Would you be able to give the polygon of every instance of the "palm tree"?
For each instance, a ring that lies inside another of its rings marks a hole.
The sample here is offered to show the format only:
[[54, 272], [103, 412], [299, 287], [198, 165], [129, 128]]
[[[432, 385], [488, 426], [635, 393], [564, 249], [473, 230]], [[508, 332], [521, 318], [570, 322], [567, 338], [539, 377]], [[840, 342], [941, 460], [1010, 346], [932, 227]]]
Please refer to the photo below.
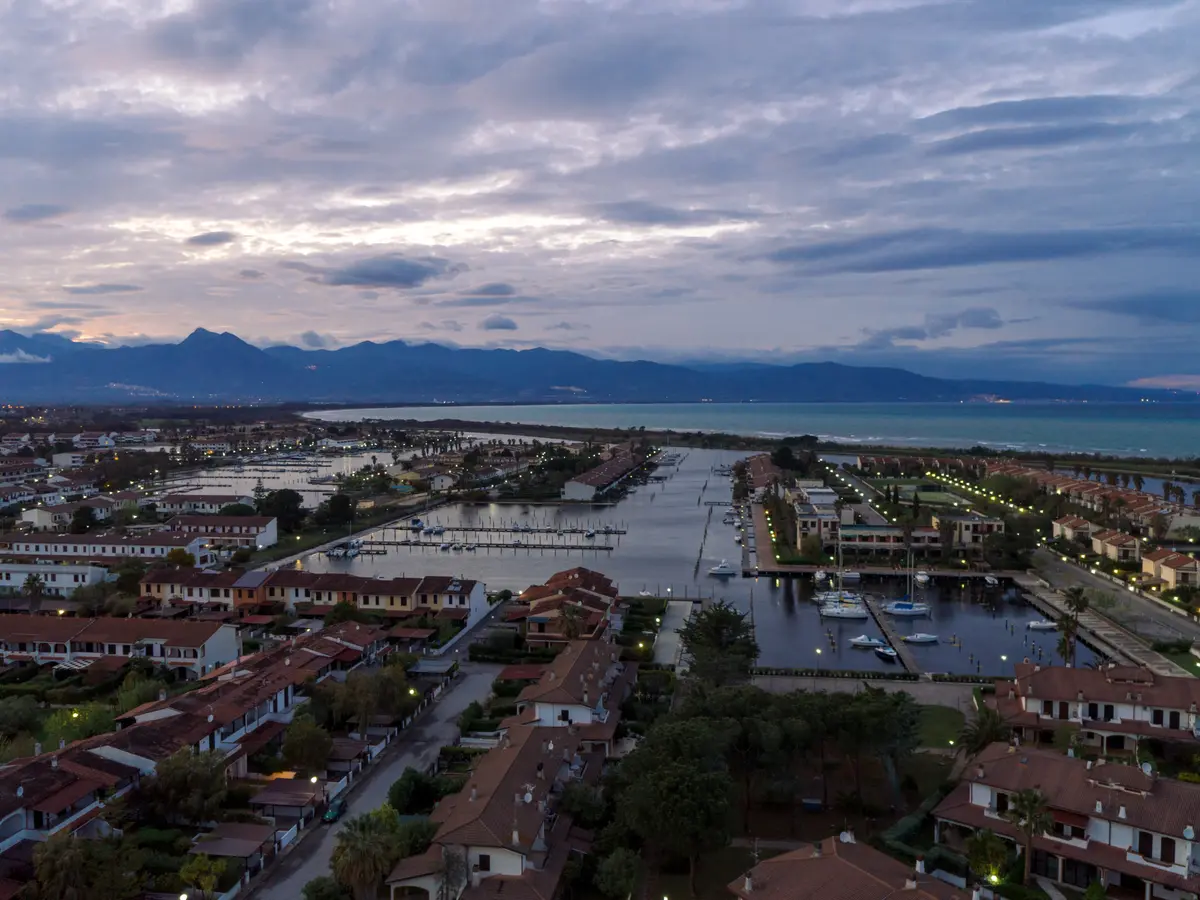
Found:
[[1130, 475], [1127, 473], [1121, 473], [1120, 478], [1121, 483], [1122, 487], [1128, 489], [1130, 482]]
[[562, 627], [564, 636], [570, 640], [576, 640], [581, 636], [583, 628], [583, 618], [579, 607], [572, 604], [565, 604], [562, 608]]
[[1009, 848], [1007, 842], [988, 829], [980, 829], [965, 841], [965, 847], [971, 871], [982, 879], [991, 884], [996, 884], [1008, 860]]
[[1073, 667], [1075, 662], [1076, 640], [1079, 629], [1079, 619], [1082, 613], [1086, 611], [1089, 605], [1089, 598], [1086, 590], [1078, 585], [1063, 591], [1063, 597], [1068, 613], [1060, 622], [1062, 633], [1059, 646], [1059, 650], [1063, 657], [1066, 664]]
[[1169, 502], [1174, 495], [1175, 489], [1174, 483], [1165, 480], [1162, 484], [1162, 491], [1164, 499]]
[[1011, 728], [1001, 714], [993, 707], [983, 706], [973, 719], [965, 724], [958, 738], [958, 752], [962, 753], [968, 761], [976, 757], [992, 744], [1009, 740]]
[[348, 820], [337, 833], [336, 842], [331, 858], [331, 869], [338, 881], [348, 886], [357, 900], [375, 900], [379, 887], [396, 862], [397, 849], [394, 829], [387, 829], [376, 815], [366, 814]]
[[1192, 500], [1193, 504], [1196, 508], [1200, 509], [1200, 489], [1192, 491]]
[[35, 613], [40, 611], [40, 603], [45, 594], [45, 580], [40, 574], [34, 573], [30, 573], [23, 582], [22, 592], [30, 600], [30, 611]]
[[1011, 796], [1008, 809], [1004, 815], [1020, 832], [1024, 847], [1024, 883], [1028, 886], [1031, 876], [1032, 852], [1034, 839], [1050, 830], [1052, 826], [1052, 818], [1047, 805], [1047, 797], [1037, 788], [1022, 790]]
[[34, 851], [34, 865], [39, 896], [52, 897], [61, 900], [83, 900], [90, 895], [91, 887], [87, 848], [83, 842], [66, 833], [59, 833], [36, 847]]
[[1135, 490], [1142, 491], [1145, 482], [1143, 476], [1139, 474], [1133, 474], [1132, 480]]

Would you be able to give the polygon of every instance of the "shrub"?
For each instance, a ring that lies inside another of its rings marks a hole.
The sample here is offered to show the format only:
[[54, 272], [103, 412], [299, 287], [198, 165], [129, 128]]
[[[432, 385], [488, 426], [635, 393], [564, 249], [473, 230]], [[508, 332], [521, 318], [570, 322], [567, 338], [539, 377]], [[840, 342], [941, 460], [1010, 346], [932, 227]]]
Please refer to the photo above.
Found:
[[492, 691], [495, 696], [501, 698], [513, 698], [519, 695], [525, 685], [525, 682], [509, 680], [505, 681], [497, 679], [492, 683]]
[[1049, 900], [1049, 895], [1039, 888], [1026, 887], [1016, 883], [996, 885], [992, 889], [994, 894], [1007, 900]]

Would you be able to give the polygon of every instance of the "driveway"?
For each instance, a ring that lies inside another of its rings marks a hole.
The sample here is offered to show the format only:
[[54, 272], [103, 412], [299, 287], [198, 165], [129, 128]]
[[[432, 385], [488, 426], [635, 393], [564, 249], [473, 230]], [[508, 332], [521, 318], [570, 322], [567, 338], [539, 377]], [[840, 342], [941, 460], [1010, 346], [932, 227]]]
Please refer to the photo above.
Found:
[[305, 839], [279, 862], [258, 886], [256, 896], [265, 900], [298, 900], [305, 884], [317, 876], [328, 874], [336, 834], [347, 818], [373, 810], [386, 802], [388, 790], [409, 766], [424, 770], [433, 763], [443, 745], [453, 743], [458, 737], [457, 718], [471, 702], [484, 700], [489, 695], [492, 683], [502, 666], [467, 662], [462, 664], [462, 672], [451, 688], [424, 714], [419, 723], [401, 733], [386, 753], [383, 761], [374, 765], [352, 791], [344, 818], [333, 826], [312, 825]]
[[1116, 603], [1111, 609], [1103, 608], [1098, 611], [1127, 629], [1150, 641], [1163, 640], [1200, 640], [1200, 625], [1188, 618], [1165, 609], [1153, 602], [1121, 588], [1112, 582], [1096, 576], [1071, 563], [1064, 563], [1058, 555], [1044, 550], [1036, 550], [1034, 556], [1035, 566], [1039, 574], [1055, 588], [1063, 589], [1078, 585], [1116, 598]]
[[850, 504], [850, 506], [863, 523], [872, 526], [887, 525], [887, 519], [869, 504], [869, 500], [874, 498], [879, 492], [857, 476], [844, 470], [838, 469], [835, 474], [842, 477], [843, 482], [853, 489], [860, 492], [863, 498], [862, 502]]

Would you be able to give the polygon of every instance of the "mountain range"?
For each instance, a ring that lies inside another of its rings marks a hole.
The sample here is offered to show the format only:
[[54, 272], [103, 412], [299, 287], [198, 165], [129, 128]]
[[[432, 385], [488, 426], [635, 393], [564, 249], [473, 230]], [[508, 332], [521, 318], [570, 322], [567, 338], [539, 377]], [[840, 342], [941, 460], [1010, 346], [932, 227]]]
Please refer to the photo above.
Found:
[[1195, 399], [1195, 394], [1106, 386], [930, 378], [900, 369], [845, 366], [832, 363], [806, 363], [793, 365], [737, 364], [694, 366], [599, 359], [573, 352], [540, 348], [524, 350], [454, 348], [430, 343], [365, 342], [333, 350], [310, 350], [290, 346], [256, 347], [233, 335], [198, 329], [181, 342], [110, 348], [46, 333], [30, 335], [0, 330], [0, 403], [88, 403], [303, 402], [337, 404], [469, 403], [770, 401], [779, 402], [951, 402], [990, 398], [1103, 402]]

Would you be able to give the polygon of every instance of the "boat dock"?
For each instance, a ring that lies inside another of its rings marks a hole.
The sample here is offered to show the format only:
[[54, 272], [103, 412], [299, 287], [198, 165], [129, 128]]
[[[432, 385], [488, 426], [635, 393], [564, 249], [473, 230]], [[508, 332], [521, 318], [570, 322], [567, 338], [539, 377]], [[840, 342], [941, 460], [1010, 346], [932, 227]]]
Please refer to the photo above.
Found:
[[[583, 535], [590, 531], [599, 536], [622, 536], [628, 533], [626, 529], [609, 527], [587, 528], [574, 526], [561, 528], [553, 527], [523, 526], [477, 526], [443, 525], [446, 534], [455, 533], [495, 533], [551, 535]], [[400, 532], [418, 533], [414, 527], [395, 524], [388, 526], [385, 530]]]
[[921, 669], [907, 644], [901, 640], [901, 636], [893, 629], [891, 619], [882, 612], [879, 600], [867, 597], [865, 601], [867, 607], [875, 621], [890, 645], [897, 653], [899, 660], [908, 672], [915, 674], [921, 674]]
[[[614, 545], [589, 542], [569, 544], [565, 543], [551, 543], [483, 541], [470, 541], [471, 546], [481, 549], [544, 550], [583, 551], [611, 551], [615, 549]], [[406, 547], [420, 549], [425, 548], [440, 549], [443, 544], [450, 545], [458, 543], [463, 550], [462, 541], [430, 540], [413, 539], [406, 541], [364, 540], [361, 553], [386, 553], [388, 549], [374, 549], [379, 548]]]

